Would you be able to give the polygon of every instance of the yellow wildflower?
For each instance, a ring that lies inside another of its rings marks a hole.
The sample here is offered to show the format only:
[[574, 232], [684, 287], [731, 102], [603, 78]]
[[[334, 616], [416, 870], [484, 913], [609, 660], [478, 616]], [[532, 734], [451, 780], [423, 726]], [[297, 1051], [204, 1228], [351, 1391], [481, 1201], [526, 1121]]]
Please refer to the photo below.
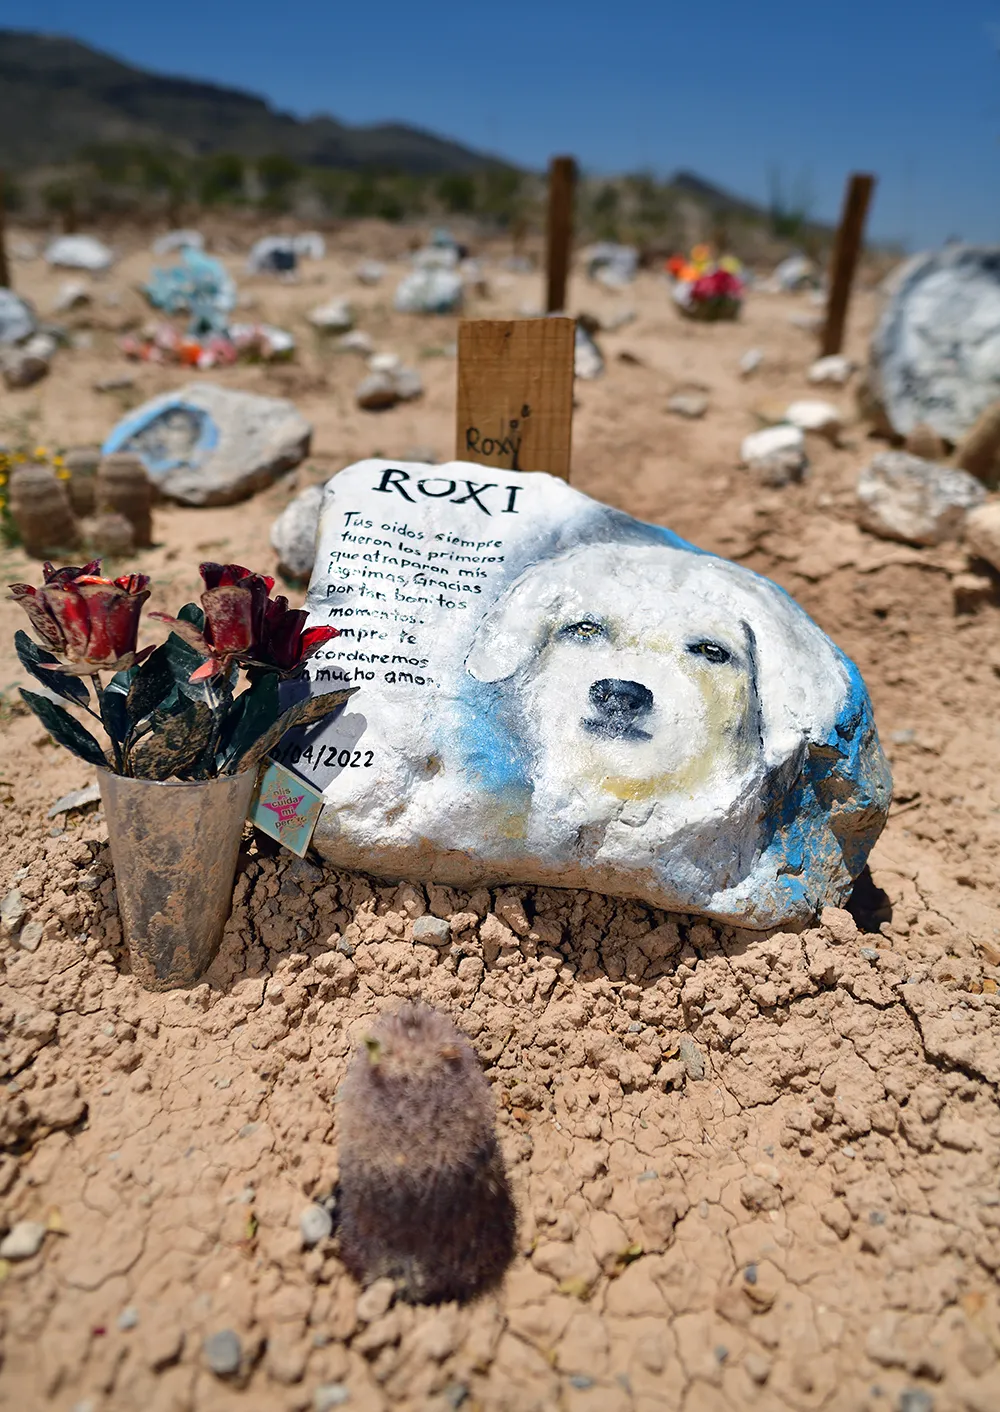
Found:
[[40, 460], [46, 459], [48, 455], [48, 451], [46, 447], [42, 446], [36, 446], [33, 453], [34, 458]]

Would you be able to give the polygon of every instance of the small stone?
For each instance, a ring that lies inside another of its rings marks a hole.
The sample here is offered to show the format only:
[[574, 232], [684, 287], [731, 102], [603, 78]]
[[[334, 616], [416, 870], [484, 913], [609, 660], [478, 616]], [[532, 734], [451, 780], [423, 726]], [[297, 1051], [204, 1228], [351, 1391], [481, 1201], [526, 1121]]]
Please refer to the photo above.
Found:
[[954, 576], [951, 581], [951, 590], [956, 613], [966, 614], [974, 613], [984, 606], [992, 602], [996, 595], [996, 587], [993, 577], [987, 574], [961, 573]]
[[343, 299], [335, 299], [313, 309], [307, 316], [308, 321], [321, 332], [326, 334], [335, 333], [341, 334], [349, 332], [353, 328], [354, 315], [349, 303]]
[[690, 419], [699, 419], [704, 416], [709, 406], [709, 397], [702, 393], [676, 393], [667, 400], [667, 410], [677, 415]]
[[12, 936], [18, 932], [22, 924], [26, 911], [21, 893], [15, 888], [8, 892], [0, 905], [0, 924], [5, 935]]
[[332, 1217], [324, 1207], [313, 1203], [302, 1212], [299, 1218], [299, 1226], [303, 1248], [312, 1248], [331, 1235], [333, 1227]]
[[19, 947], [33, 953], [38, 947], [42, 939], [44, 928], [43, 923], [36, 921], [32, 921], [23, 925], [16, 939]]
[[972, 510], [966, 518], [964, 532], [965, 544], [971, 554], [985, 561], [996, 571], [1000, 573], [1000, 502], [992, 501]]
[[67, 814], [101, 801], [99, 784], [95, 781], [79, 790], [67, 794], [57, 799], [47, 812], [47, 817], [51, 819], [61, 814]]
[[135, 379], [129, 374], [119, 374], [95, 381], [92, 385], [93, 392], [104, 394], [131, 390], [135, 385]]
[[41, 1249], [47, 1230], [46, 1224], [30, 1220], [17, 1221], [0, 1244], [0, 1259], [16, 1261], [32, 1258]]
[[933, 1412], [934, 1406], [934, 1400], [931, 1394], [922, 1389], [905, 1389], [900, 1393], [897, 1405], [899, 1412]]
[[685, 1035], [680, 1040], [678, 1046], [678, 1056], [689, 1078], [693, 1080], [700, 1080], [705, 1077], [706, 1067], [704, 1055], [698, 1046], [690, 1037]]
[[846, 385], [855, 370], [855, 364], [840, 353], [819, 358], [810, 367], [807, 374], [808, 382], [815, 384]]
[[594, 380], [604, 373], [604, 359], [597, 344], [582, 322], [578, 320], [576, 324], [575, 337], [574, 368], [576, 378], [584, 380]]
[[771, 1370], [771, 1360], [764, 1355], [751, 1350], [744, 1356], [743, 1365], [752, 1381], [760, 1385], [765, 1384], [770, 1376]]
[[804, 434], [800, 428], [787, 425], [777, 425], [749, 434], [742, 442], [740, 456], [742, 462], [758, 476], [765, 485], [778, 486], [800, 479], [807, 465]]
[[583, 1374], [574, 1374], [569, 1377], [570, 1386], [577, 1390], [588, 1390], [594, 1386], [594, 1379], [587, 1375]]
[[381, 1278], [372, 1283], [358, 1298], [356, 1308], [358, 1319], [366, 1323], [371, 1323], [385, 1315], [392, 1304], [395, 1294], [395, 1282], [388, 1278]]
[[790, 425], [798, 428], [803, 432], [822, 436], [836, 445], [843, 427], [843, 417], [836, 407], [829, 403], [816, 400], [799, 400], [790, 404], [785, 411], [784, 420]]
[[879, 951], [871, 947], [861, 947], [860, 954], [862, 958], [870, 962], [877, 962], [879, 959]]
[[469, 1396], [469, 1389], [465, 1384], [456, 1382], [448, 1385], [442, 1390], [442, 1396], [450, 1408], [455, 1412], [464, 1405]]
[[57, 314], [66, 313], [85, 306], [91, 304], [91, 295], [86, 285], [81, 281], [70, 281], [62, 282], [52, 306], [52, 313]]
[[352, 330], [337, 339], [335, 347], [338, 352], [351, 353], [357, 353], [367, 357], [373, 354], [374, 344], [370, 335], [361, 330]]
[[761, 349], [755, 347], [746, 351], [739, 360], [739, 373], [745, 378], [753, 375], [760, 367], [765, 359]]
[[859, 521], [864, 528], [882, 537], [920, 546], [936, 545], [962, 535], [968, 512], [980, 506], [987, 495], [982, 483], [966, 472], [923, 460], [900, 450], [879, 453], [861, 472], [858, 482]]
[[366, 377], [357, 387], [355, 397], [356, 404], [362, 409], [375, 411], [391, 409], [399, 401], [393, 375], [387, 372], [375, 372]]
[[356, 271], [356, 277], [358, 282], [366, 286], [375, 286], [385, 277], [386, 269], [384, 264], [375, 260], [369, 259], [361, 262]]
[[285, 577], [298, 581], [306, 581], [311, 573], [315, 557], [315, 543], [324, 492], [322, 485], [313, 485], [306, 488], [291, 501], [273, 523], [270, 533], [270, 541], [279, 558], [279, 570]]
[[218, 1377], [232, 1376], [239, 1371], [242, 1355], [242, 1349], [240, 1339], [232, 1329], [223, 1329], [207, 1337], [203, 1343], [203, 1353], [208, 1367]]
[[117, 1321], [117, 1326], [119, 1330], [126, 1331], [136, 1327], [139, 1321], [139, 1313], [137, 1308], [133, 1304], [125, 1307], [119, 1315]]
[[448, 942], [451, 935], [451, 925], [448, 920], [429, 915], [424, 915], [414, 920], [412, 933], [414, 942], [418, 942], [436, 947], [444, 947]]
[[331, 1409], [343, 1406], [350, 1401], [350, 1393], [348, 1387], [342, 1383], [332, 1383], [319, 1386], [315, 1389], [313, 1396], [313, 1412], [331, 1412]]

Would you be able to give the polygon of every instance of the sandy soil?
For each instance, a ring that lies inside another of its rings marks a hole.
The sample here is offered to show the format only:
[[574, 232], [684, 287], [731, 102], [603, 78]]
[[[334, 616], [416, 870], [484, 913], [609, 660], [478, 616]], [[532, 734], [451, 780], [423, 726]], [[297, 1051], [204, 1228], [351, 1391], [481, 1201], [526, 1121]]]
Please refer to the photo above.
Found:
[[[851, 913], [831, 910], [805, 933], [754, 934], [581, 893], [523, 889], [474, 893], [377, 883], [245, 847], [224, 947], [205, 982], [191, 991], [149, 996], [128, 975], [100, 813], [49, 820], [47, 807], [91, 772], [50, 743], [33, 717], [6, 712], [0, 785], [5, 824], [0, 899], [15, 885], [44, 933], [34, 952], [2, 942], [0, 1223], [37, 1219], [50, 1227], [37, 1256], [0, 1266], [4, 1350], [0, 1407], [68, 1412], [296, 1412], [312, 1408], [597, 1412], [728, 1412], [742, 1408], [842, 1412], [994, 1412], [1000, 1405], [1000, 1112], [1000, 922], [997, 910], [1000, 849], [1000, 603], [964, 597], [962, 549], [916, 550], [867, 537], [853, 522], [853, 477], [874, 446], [852, 425], [840, 450], [818, 443], [805, 485], [762, 491], [735, 462], [755, 405], [804, 395], [814, 340], [788, 322], [807, 300], [757, 294], [737, 327], [683, 324], [654, 275], [617, 297], [575, 280], [575, 305], [602, 314], [631, 304], [638, 320], [603, 340], [608, 375], [578, 388], [574, 484], [777, 578], [862, 667], [896, 777], [896, 804]], [[380, 1285], [362, 1293], [339, 1263], [335, 1235], [304, 1251], [298, 1221], [309, 1202], [330, 1199], [337, 1177], [335, 1094], [358, 1028], [381, 1008], [418, 995], [451, 1013], [476, 1044], [497, 1098], [501, 1138], [520, 1212], [519, 1253], [501, 1292], [465, 1309], [400, 1307]], [[300, 471], [243, 507], [156, 511], [156, 547], [134, 561], [157, 579], [157, 606], [174, 608], [195, 590], [203, 556], [271, 566], [268, 525], [295, 490], [364, 454], [450, 454], [454, 403], [453, 320], [404, 319], [389, 312], [392, 284], [364, 291], [349, 275], [370, 235], [352, 232], [297, 285], [242, 279], [263, 315], [301, 335], [298, 365], [211, 373], [223, 383], [290, 395], [315, 424], [314, 454]], [[39, 440], [74, 445], [104, 436], [121, 407], [91, 384], [127, 367], [114, 350], [114, 326], [143, 312], [129, 286], [153, 261], [136, 250], [96, 290], [88, 348], [63, 351], [44, 384], [3, 398], [3, 413], [36, 410]], [[354, 409], [360, 359], [323, 352], [303, 321], [311, 304], [348, 292], [377, 343], [418, 363], [428, 388], [422, 401], [379, 416]], [[540, 279], [492, 271], [475, 313], [508, 313], [540, 298]], [[705, 421], [683, 422], [665, 410], [670, 391], [693, 378], [712, 389]], [[8, 644], [21, 614], [0, 602], [0, 684], [9, 707], [20, 670]], [[239, 1337], [240, 1370], [226, 1379], [210, 1371], [203, 1341], [225, 1329]], [[46, 311], [61, 279], [34, 263], [15, 264], [16, 283]], [[440, 950], [411, 942], [412, 920], [426, 911], [452, 919], [453, 944]], [[138, 367], [133, 402], [186, 380], [184, 371]], [[869, 294], [856, 304], [850, 351], [860, 357], [875, 306]], [[738, 380], [738, 356], [756, 343], [767, 359], [755, 381]], [[38, 576], [21, 554], [0, 555], [3, 582]]]

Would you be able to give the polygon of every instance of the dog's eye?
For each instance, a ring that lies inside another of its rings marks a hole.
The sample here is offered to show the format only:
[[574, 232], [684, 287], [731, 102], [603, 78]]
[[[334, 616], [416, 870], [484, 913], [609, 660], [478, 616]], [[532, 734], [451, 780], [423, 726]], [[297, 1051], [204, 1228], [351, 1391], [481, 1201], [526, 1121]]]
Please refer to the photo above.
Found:
[[606, 635], [602, 624], [591, 621], [581, 621], [576, 623], [564, 626], [560, 630], [560, 636], [580, 640], [588, 640]]
[[732, 654], [718, 643], [708, 640], [704, 640], [689, 644], [688, 651], [696, 655], [702, 656], [712, 663], [721, 664], [728, 662], [732, 659]]

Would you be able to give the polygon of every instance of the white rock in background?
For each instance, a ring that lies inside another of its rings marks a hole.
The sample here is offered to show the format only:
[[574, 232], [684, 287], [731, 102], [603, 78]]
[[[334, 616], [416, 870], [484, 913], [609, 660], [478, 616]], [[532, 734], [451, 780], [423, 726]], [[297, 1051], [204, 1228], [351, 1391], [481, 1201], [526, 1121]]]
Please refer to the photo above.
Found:
[[155, 398], [133, 411], [116, 426], [102, 447], [103, 455], [125, 450], [140, 455], [154, 483], [166, 497], [191, 505], [216, 505], [237, 502], [272, 482], [281, 473], [297, 465], [308, 453], [313, 428], [289, 400], [251, 394], [199, 380]]
[[860, 524], [879, 536], [921, 546], [931, 546], [960, 536], [965, 525], [967, 513], [984, 502], [987, 493], [981, 482], [966, 472], [921, 459], [904, 451], [889, 451], [878, 454], [860, 473], [857, 488]]
[[349, 332], [354, 327], [354, 313], [348, 301], [342, 298], [334, 298], [311, 310], [306, 316], [311, 325], [326, 334], [340, 334]]
[[402, 366], [402, 358], [397, 354], [390, 351], [385, 351], [378, 353], [373, 353], [368, 360], [368, 366], [371, 372], [394, 373]]
[[449, 314], [458, 312], [462, 306], [464, 287], [462, 278], [455, 268], [416, 268], [401, 281], [394, 296], [394, 307], [398, 312], [424, 314]]
[[295, 270], [301, 259], [321, 259], [325, 254], [326, 247], [323, 237], [319, 233], [311, 232], [292, 236], [278, 235], [263, 237], [254, 243], [247, 258], [247, 270], [251, 273], [273, 272], [286, 273]]
[[823, 903], [842, 904], [886, 816], [890, 786], [863, 686], [831, 642], [775, 584], [581, 494], [556, 477], [455, 462], [437, 465], [371, 459], [341, 471], [327, 484], [308, 599], [311, 621], [351, 629], [308, 663], [315, 691], [360, 687], [343, 712], [312, 731], [304, 754], [301, 733], [292, 732], [277, 749], [325, 793], [326, 805], [313, 843], [334, 866], [465, 887], [483, 881], [578, 887], [633, 897], [679, 912], [699, 911], [759, 928], [813, 916]]
[[666, 405], [669, 412], [688, 419], [699, 419], [704, 416], [710, 404], [708, 395], [704, 391], [679, 391], [669, 397]]
[[374, 345], [371, 336], [364, 331], [355, 329], [345, 334], [337, 340], [335, 347], [340, 352], [352, 352], [367, 357], [373, 353]]
[[199, 231], [191, 229], [175, 229], [160, 236], [153, 242], [152, 251], [156, 256], [163, 256], [187, 249], [202, 251], [205, 247], [205, 238]]
[[779, 486], [801, 478], [808, 465], [803, 431], [798, 427], [783, 424], [758, 430], [745, 437], [741, 445], [740, 460], [766, 485]]
[[970, 511], [965, 522], [965, 543], [971, 553], [989, 563], [994, 570], [1000, 573], [1000, 501], [992, 501]]
[[890, 296], [872, 341], [867, 381], [876, 405], [884, 410], [893, 429], [905, 437], [923, 422], [948, 441], [959, 443], [988, 405], [1000, 399], [1000, 247], [952, 246], [913, 257], [893, 277]]
[[773, 288], [786, 292], [790, 292], [814, 287], [818, 281], [818, 271], [814, 262], [802, 253], [796, 253], [781, 261], [772, 273], [769, 282]]
[[92, 297], [89, 289], [82, 281], [70, 280], [61, 284], [52, 308], [53, 314], [62, 314], [87, 305], [91, 303]]
[[36, 333], [25, 342], [17, 346], [0, 346], [0, 372], [7, 387], [12, 390], [32, 386], [47, 374], [57, 346], [56, 341], [50, 334]]
[[366, 286], [374, 286], [380, 284], [386, 273], [386, 266], [381, 262], [374, 260], [365, 260], [358, 266], [355, 276], [359, 283]]
[[96, 273], [104, 272], [111, 267], [115, 259], [114, 253], [97, 238], [85, 235], [64, 235], [51, 242], [45, 252], [45, 259], [49, 264], [57, 267], [81, 269]]
[[798, 400], [789, 405], [784, 414], [784, 421], [804, 432], [820, 435], [833, 443], [837, 442], [843, 427], [843, 417], [839, 410], [832, 404], [816, 400]]
[[575, 327], [574, 368], [575, 377], [584, 380], [592, 380], [601, 376], [605, 369], [604, 359], [597, 344], [587, 331], [582, 322], [578, 320]]
[[323, 486], [309, 486], [293, 499], [273, 523], [270, 534], [270, 542], [278, 555], [280, 572], [288, 579], [302, 581], [308, 579], [313, 569], [318, 522], [323, 496]]
[[35, 332], [37, 325], [35, 315], [31, 306], [11, 290], [0, 286], [0, 346], [7, 346], [21, 343]]
[[753, 375], [760, 367], [765, 359], [761, 349], [754, 347], [746, 351], [739, 360], [739, 371], [741, 376], [745, 378]]
[[836, 354], [822, 357], [814, 362], [809, 369], [807, 375], [809, 383], [821, 385], [825, 384], [841, 386], [846, 385], [855, 370], [855, 364], [844, 355]]
[[635, 280], [639, 263], [639, 253], [636, 248], [611, 242], [598, 242], [581, 252], [588, 276], [610, 289], [619, 290]]
[[788, 324], [806, 333], [818, 333], [824, 323], [824, 316], [817, 314], [794, 312], [788, 316]]
[[395, 358], [393, 366], [376, 368], [359, 385], [356, 391], [356, 402], [361, 409], [377, 411], [389, 409], [402, 401], [414, 400], [423, 394], [423, 385], [419, 374], [414, 370], [400, 365], [394, 355], [381, 355]]

